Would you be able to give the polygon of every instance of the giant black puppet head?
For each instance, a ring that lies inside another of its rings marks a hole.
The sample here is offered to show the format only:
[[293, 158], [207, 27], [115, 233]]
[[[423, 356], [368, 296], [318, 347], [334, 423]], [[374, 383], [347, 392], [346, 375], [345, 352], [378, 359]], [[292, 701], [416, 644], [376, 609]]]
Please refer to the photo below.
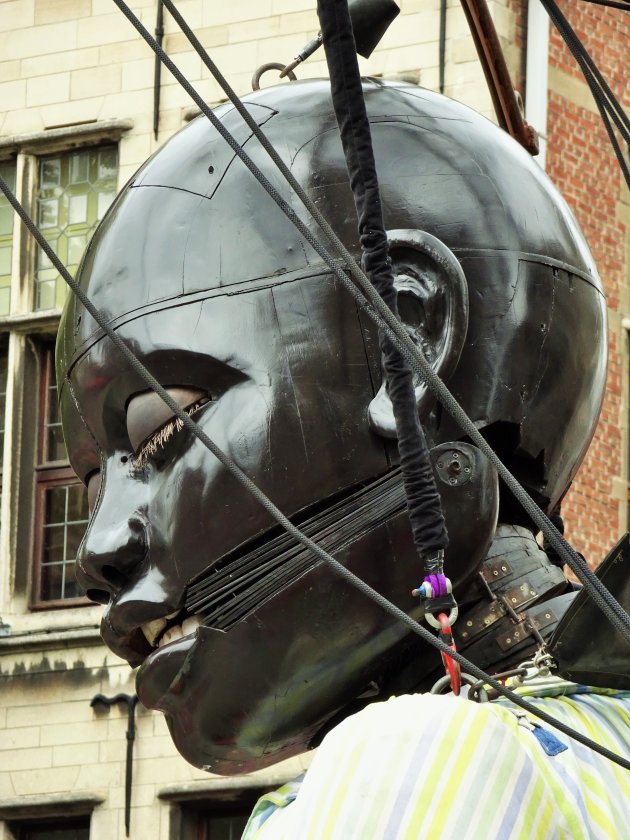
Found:
[[[201, 444], [173, 421], [163, 403], [125, 363], [80, 305], [68, 302], [58, 341], [58, 370], [64, 429], [72, 465], [88, 486], [92, 515], [78, 558], [78, 580], [92, 598], [107, 604], [101, 632], [110, 648], [139, 668], [138, 692], [145, 705], [164, 711], [178, 749], [193, 763], [225, 774], [260, 767], [304, 749], [327, 723], [362, 696], [415, 688], [438, 663], [437, 654], [277, 530], [268, 514]], [[422, 577], [408, 527], [392, 441], [393, 423], [373, 325], [207, 121], [201, 116], [172, 138], [125, 187], [93, 238], [80, 269], [80, 284], [146, 366], [274, 502], [349, 567], [405, 610], [413, 609], [410, 591]], [[605, 305], [595, 266], [570, 211], [539, 167], [506, 133], [458, 103], [417, 87], [368, 81], [365, 90], [403, 321], [461, 404], [539, 503], [549, 510], [567, 489], [591, 438], [600, 407], [605, 375]], [[273, 88], [247, 97], [247, 107], [348, 247], [358, 255], [355, 215], [327, 82], [303, 82]], [[497, 518], [496, 478], [472, 455], [470, 477], [451, 473], [438, 445], [463, 439], [462, 431], [418, 383], [418, 405], [431, 444], [437, 447], [437, 473], [451, 539], [446, 568], [463, 598], [493, 534]], [[216, 112], [302, 217], [308, 218], [232, 108], [224, 105]], [[524, 522], [515, 505], [502, 496], [498, 516], [502, 522]]]

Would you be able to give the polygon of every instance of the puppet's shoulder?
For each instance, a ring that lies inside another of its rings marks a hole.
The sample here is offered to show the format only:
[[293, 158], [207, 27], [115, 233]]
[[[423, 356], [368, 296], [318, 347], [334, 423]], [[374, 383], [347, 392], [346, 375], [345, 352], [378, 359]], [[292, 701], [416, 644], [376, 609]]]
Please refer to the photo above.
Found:
[[[582, 766], [570, 738], [533, 724], [535, 717], [519, 719], [510, 703], [474, 703], [454, 696], [405, 695], [372, 705], [339, 723], [324, 739], [304, 779], [286, 791], [283, 801], [268, 801], [258, 814], [266, 816], [255, 827], [252, 820], [243, 840], [414, 840], [420, 837], [457, 837], [469, 840], [492, 837], [588, 838], [592, 819]], [[535, 698], [540, 708], [581, 729], [611, 731], [610, 722], [614, 720], [618, 737], [613, 737], [609, 747], [620, 752], [625, 737], [627, 750], [628, 695], [594, 695], [580, 691], [572, 700], [566, 696]], [[600, 801], [592, 805], [607, 825], [628, 825], [630, 813], [617, 796], [610, 794], [602, 811]], [[601, 757], [602, 771], [613, 792], [625, 783], [624, 771]], [[590, 751], [584, 773], [592, 774]]]

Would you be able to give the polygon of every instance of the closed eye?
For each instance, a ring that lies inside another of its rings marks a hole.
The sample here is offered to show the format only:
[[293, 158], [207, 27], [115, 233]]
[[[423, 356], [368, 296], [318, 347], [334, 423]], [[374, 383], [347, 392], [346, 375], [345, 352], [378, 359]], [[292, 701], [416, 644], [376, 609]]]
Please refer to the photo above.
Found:
[[[129, 400], [126, 411], [126, 428], [131, 450], [135, 453], [136, 465], [142, 465], [160, 449], [181, 429], [183, 424], [174, 417], [172, 411], [164, 401], [153, 391], [145, 391], [134, 394]], [[178, 386], [171, 386], [166, 390], [173, 401], [190, 414], [212, 399], [206, 390]]]
[[[146, 439], [137, 452], [134, 457], [134, 467], [139, 468], [144, 468], [152, 458], [162, 450], [173, 437], [184, 428], [184, 422], [178, 417], [173, 417], [158, 429]], [[191, 405], [183, 409], [190, 417], [211, 400], [206, 396], [198, 400]]]

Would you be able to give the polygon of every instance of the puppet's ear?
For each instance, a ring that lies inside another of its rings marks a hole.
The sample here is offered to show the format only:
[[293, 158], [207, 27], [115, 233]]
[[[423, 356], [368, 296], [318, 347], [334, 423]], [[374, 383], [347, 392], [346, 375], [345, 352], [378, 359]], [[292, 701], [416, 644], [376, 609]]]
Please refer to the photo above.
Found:
[[[388, 237], [396, 287], [398, 294], [398, 306], [400, 319], [437, 374], [446, 381], [455, 370], [465, 341], [468, 324], [468, 291], [466, 279], [461, 265], [451, 250], [437, 238], [425, 232], [412, 229], [389, 231]], [[394, 415], [385, 380], [370, 403], [368, 411], [371, 430], [389, 438], [396, 438]], [[431, 395], [419, 377], [414, 374], [414, 384], [419, 414], [428, 405]]]

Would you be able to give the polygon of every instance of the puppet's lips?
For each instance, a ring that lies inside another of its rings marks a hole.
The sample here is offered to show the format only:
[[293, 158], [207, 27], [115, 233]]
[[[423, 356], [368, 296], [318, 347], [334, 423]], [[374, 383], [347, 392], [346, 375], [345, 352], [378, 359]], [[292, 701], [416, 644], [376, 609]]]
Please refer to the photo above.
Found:
[[136, 678], [136, 687], [139, 698], [145, 707], [157, 710], [166, 711], [166, 699], [174, 694], [178, 694], [178, 680], [187, 656], [194, 644], [197, 635], [196, 631], [166, 643], [162, 646], [155, 649], [146, 658], [139, 669]]
[[180, 641], [194, 638], [195, 633], [203, 621], [200, 615], [191, 616], [180, 610], [148, 621], [125, 632], [116, 627], [112, 621], [116, 616], [113, 611], [104, 615], [101, 625], [101, 635], [104, 641], [111, 650], [130, 664], [134, 668], [142, 665], [156, 653], [166, 649]]

